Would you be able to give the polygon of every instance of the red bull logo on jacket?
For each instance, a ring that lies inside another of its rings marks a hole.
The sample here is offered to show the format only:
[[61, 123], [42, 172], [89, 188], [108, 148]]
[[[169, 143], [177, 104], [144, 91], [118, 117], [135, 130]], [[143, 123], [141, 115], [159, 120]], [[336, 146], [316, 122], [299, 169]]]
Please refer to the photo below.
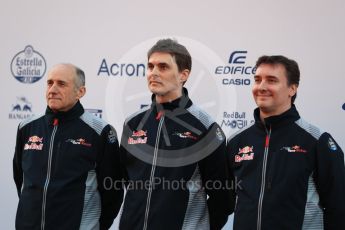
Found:
[[244, 160], [253, 160], [254, 158], [253, 146], [249, 147], [251, 146], [246, 146], [242, 148], [239, 148], [239, 152], [235, 155], [235, 162], [240, 162]]
[[43, 148], [43, 137], [41, 137], [41, 138], [36, 135], [29, 137], [27, 142], [24, 146], [24, 150], [42, 150]]
[[128, 138], [128, 144], [143, 144], [147, 143], [147, 131], [139, 130], [137, 131], [133, 131], [132, 136]]
[[138, 131], [133, 131], [132, 137], [145, 137], [147, 132], [147, 131], [140, 130]]

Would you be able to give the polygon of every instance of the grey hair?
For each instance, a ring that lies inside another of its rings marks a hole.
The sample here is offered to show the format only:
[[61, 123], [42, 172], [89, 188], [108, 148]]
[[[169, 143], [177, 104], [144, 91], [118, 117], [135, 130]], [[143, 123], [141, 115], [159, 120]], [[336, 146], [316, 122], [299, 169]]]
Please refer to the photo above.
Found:
[[85, 86], [85, 75], [84, 71], [79, 68], [80, 67], [75, 66], [76, 73], [76, 77], [75, 84], [76, 88], [81, 88], [79, 87]]

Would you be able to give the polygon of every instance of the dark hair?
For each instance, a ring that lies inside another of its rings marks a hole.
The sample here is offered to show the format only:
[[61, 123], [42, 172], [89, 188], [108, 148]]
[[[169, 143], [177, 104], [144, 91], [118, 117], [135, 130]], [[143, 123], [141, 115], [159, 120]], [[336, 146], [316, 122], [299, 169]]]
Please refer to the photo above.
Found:
[[174, 57], [179, 71], [180, 72], [186, 69], [190, 70], [191, 72], [192, 63], [192, 59], [190, 54], [186, 48], [175, 40], [171, 39], [160, 39], [162, 40], [158, 40], [156, 44], [148, 51], [147, 55], [148, 59], [149, 59], [152, 54], [156, 52], [161, 52], [168, 53]]
[[[300, 72], [299, 67], [296, 61], [293, 60], [281, 55], [276, 55], [268, 56], [264, 55], [264, 56], [259, 57], [256, 63], [255, 68], [257, 68], [262, 64], [274, 64], [272, 65], [280, 64], [284, 66], [285, 67], [287, 80], [289, 86], [293, 84], [299, 85], [300, 77]], [[291, 103], [295, 103], [294, 102], [297, 96], [297, 91], [296, 93], [291, 99]]]

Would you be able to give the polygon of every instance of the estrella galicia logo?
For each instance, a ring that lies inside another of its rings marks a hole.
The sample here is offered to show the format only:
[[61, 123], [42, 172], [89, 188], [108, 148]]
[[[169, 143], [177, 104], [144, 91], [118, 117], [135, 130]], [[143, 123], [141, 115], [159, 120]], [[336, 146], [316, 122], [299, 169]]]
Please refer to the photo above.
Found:
[[222, 83], [224, 85], [246, 86], [250, 85], [251, 81], [249, 77], [249, 76], [254, 74], [256, 70], [256, 68], [252, 66], [246, 64], [247, 55], [248, 51], [244, 50], [236, 50], [231, 53], [228, 60], [228, 64], [224, 66], [217, 66], [215, 69], [215, 74], [218, 76], [223, 76]]
[[31, 84], [36, 82], [41, 79], [44, 75], [46, 71], [46, 62], [44, 58], [39, 52], [35, 51], [33, 47], [29, 45], [25, 47], [23, 51], [21, 51], [14, 56], [11, 62], [11, 71], [13, 76], [19, 81], [23, 83]]
[[31, 117], [35, 114], [32, 113], [32, 103], [31, 103], [24, 97], [17, 97], [17, 99], [16, 101], [12, 106], [11, 110], [9, 114], [9, 119], [26, 119]]
[[342, 109], [345, 110], [345, 102], [342, 106]]
[[86, 109], [84, 110], [100, 118], [102, 118], [102, 110], [100, 109]]

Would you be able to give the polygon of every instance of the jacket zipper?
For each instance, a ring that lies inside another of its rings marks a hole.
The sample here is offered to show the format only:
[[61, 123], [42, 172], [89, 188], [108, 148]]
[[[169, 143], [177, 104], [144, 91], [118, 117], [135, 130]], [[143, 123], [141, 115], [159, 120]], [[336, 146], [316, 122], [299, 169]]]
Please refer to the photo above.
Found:
[[258, 213], [257, 226], [257, 230], [261, 230], [261, 226], [262, 210], [262, 206], [265, 188], [266, 179], [265, 181], [266, 174], [267, 160], [268, 156], [269, 144], [271, 132], [271, 126], [269, 131], [268, 132], [266, 128], [265, 148], [264, 151], [264, 156], [262, 174], [261, 187], [259, 199], [258, 208]]
[[55, 118], [53, 124], [54, 127], [53, 130], [50, 141], [49, 148], [48, 163], [46, 180], [45, 182], [43, 194], [42, 209], [41, 226], [41, 230], [44, 230], [45, 228], [45, 219], [46, 203], [47, 191], [50, 180], [51, 172], [52, 157], [54, 140], [55, 136], [58, 126], [58, 119]]
[[160, 116], [160, 119], [158, 127], [155, 145], [154, 151], [153, 162], [152, 164], [150, 178], [149, 189], [147, 197], [145, 213], [144, 221], [143, 230], [147, 230], [148, 218], [150, 206], [151, 197], [152, 193], [152, 185], [154, 177], [157, 159], [158, 153], [160, 136], [162, 128], [162, 125], [164, 121], [164, 115]]

